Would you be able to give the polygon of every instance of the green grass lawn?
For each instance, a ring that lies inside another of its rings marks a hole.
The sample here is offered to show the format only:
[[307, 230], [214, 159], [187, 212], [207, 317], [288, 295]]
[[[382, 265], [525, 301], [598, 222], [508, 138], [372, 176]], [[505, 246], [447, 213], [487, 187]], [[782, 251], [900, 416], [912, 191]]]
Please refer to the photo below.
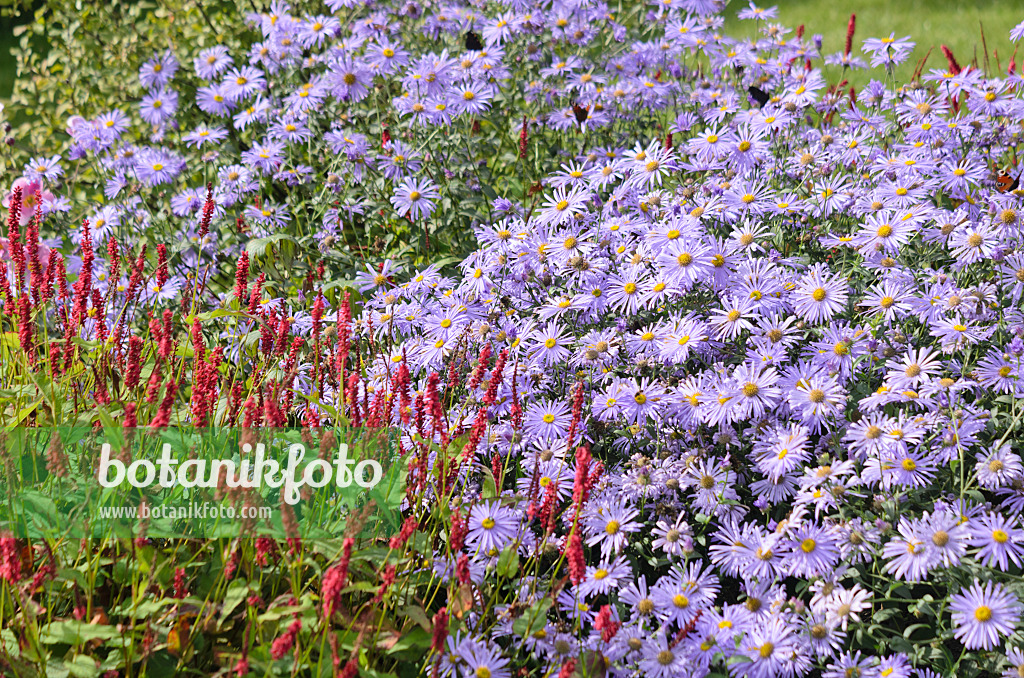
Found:
[[[780, 0], [776, 2], [760, 0], [757, 6], [766, 7], [775, 4], [779, 7], [777, 22], [794, 29], [803, 23], [807, 35], [821, 34], [823, 38], [823, 55], [843, 50], [850, 13], [857, 15], [853, 52], [861, 57], [860, 46], [865, 38], [886, 36], [895, 31], [897, 39], [909, 35], [917, 45], [911, 59], [895, 71], [897, 82], [910, 80], [917, 62], [932, 49], [924, 68], [947, 68], [939, 45], [946, 44], [963, 67], [977, 59], [978, 66], [985, 68], [985, 52], [982, 41], [982, 27], [989, 54], [989, 74], [1004, 73], [1014, 49], [1008, 38], [1010, 29], [1024, 19], [1024, 4], [1016, 0], [982, 0], [975, 2], [947, 0]], [[741, 21], [735, 18], [737, 12], [746, 7], [746, 0], [731, 0], [727, 9], [726, 35], [753, 35], [756, 30], [753, 21]], [[863, 85], [872, 77], [861, 71], [847, 77], [855, 85]], [[830, 67], [825, 76], [831, 81], [838, 76], [839, 70]], [[873, 77], [882, 79], [884, 71], [874, 71]], [[1023, 49], [1017, 60], [1018, 70], [1024, 53]], [[996, 68], [996, 53], [1001, 68]]]

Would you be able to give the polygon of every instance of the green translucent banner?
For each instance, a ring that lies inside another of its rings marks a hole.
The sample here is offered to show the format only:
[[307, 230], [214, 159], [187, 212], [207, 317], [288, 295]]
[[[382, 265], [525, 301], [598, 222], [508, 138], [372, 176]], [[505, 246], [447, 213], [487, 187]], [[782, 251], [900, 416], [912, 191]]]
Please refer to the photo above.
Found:
[[350, 511], [372, 502], [376, 519], [398, 525], [405, 480], [405, 464], [400, 460], [397, 429], [326, 428], [316, 429], [171, 428], [158, 431], [113, 428], [67, 427], [63, 428], [18, 428], [0, 434], [3, 456], [3, 503], [0, 507], [0, 532], [19, 537], [199, 538], [253, 536], [328, 538], [342, 535]]

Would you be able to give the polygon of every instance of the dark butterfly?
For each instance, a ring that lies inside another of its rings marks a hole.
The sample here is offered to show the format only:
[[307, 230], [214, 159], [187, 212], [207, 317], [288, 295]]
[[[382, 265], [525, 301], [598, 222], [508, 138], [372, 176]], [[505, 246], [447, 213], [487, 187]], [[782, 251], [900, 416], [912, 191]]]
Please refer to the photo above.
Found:
[[997, 189], [998, 190], [1003, 193], [1014, 191], [1018, 188], [1019, 184], [1020, 176], [1016, 178], [1012, 177], [1007, 170], [1004, 169], [999, 171], [996, 177]]
[[468, 31], [465, 36], [465, 48], [470, 51], [479, 51], [483, 50], [483, 44], [479, 35], [472, 31]]
[[578, 104], [574, 103], [572, 107], [576, 119], [578, 123], [582, 124], [588, 119], [590, 106], [583, 107]]
[[753, 99], [757, 101], [760, 107], [762, 107], [768, 103], [771, 97], [766, 92], [755, 86], [748, 86], [748, 92]]

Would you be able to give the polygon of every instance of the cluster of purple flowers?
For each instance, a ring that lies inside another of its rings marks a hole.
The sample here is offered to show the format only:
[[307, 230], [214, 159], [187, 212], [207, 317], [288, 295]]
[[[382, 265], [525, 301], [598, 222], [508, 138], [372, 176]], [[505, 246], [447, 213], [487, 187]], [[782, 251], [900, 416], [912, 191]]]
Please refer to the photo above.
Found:
[[[517, 605], [535, 605], [551, 589], [559, 590], [543, 625], [520, 637], [510, 608], [466, 618], [469, 632], [449, 637], [440, 675], [509, 678], [512, 657], [553, 672], [571, 659], [596, 655], [610, 676], [707, 676], [713, 669], [739, 677], [848, 676], [930, 677], [928, 646], [956, 638], [968, 650], [1006, 649], [994, 665], [1024, 666], [1018, 635], [1024, 542], [1024, 469], [1017, 440], [1024, 387], [1024, 190], [999, 191], [992, 171], [1020, 145], [1022, 76], [989, 77], [977, 69], [933, 69], [921, 78], [927, 87], [893, 89], [874, 79], [855, 96], [824, 82], [820, 44], [770, 22], [774, 10], [749, 6], [744, 17], [764, 22], [761, 38], [745, 43], [720, 35], [719, 2], [672, 0], [649, 10], [654, 33], [635, 39], [602, 2], [417, 5], [375, 10], [339, 0], [326, 3], [331, 13], [297, 16], [285, 2], [249, 19], [262, 37], [243, 56], [218, 45], [196, 53], [189, 73], [170, 50], [141, 65], [143, 135], [125, 111], [69, 120], [67, 160], [96, 162], [107, 198], [88, 212], [96, 240], [114, 233], [129, 244], [165, 214], [147, 199], [167, 190], [171, 215], [192, 219], [204, 208], [208, 177], [220, 231], [182, 233], [181, 274], [148, 288], [142, 299], [153, 305], [176, 301], [199, 257], [228, 261], [246, 244], [231, 229], [240, 216], [255, 236], [274, 237], [316, 211], [321, 242], [365, 212], [429, 220], [452, 191], [443, 178], [445, 137], [521, 96], [528, 106], [522, 139], [546, 125], [561, 132], [570, 148], [524, 205], [499, 197], [475, 233], [480, 246], [453, 272], [432, 265], [403, 277], [393, 261], [353, 276], [366, 300], [358, 326], [388, 352], [366, 366], [364, 389], [386, 387], [398, 362], [407, 365], [415, 391], [426, 392], [430, 377], [488, 345], [508, 353], [501, 384], [482, 380], [470, 395], [474, 404], [497, 391], [477, 454], [515, 472], [514, 486], [495, 500], [480, 500], [480, 474], [465, 465], [459, 480], [468, 523], [461, 563], [439, 552], [428, 566], [436, 577], [450, 580], [462, 566], [477, 585], [494, 578], [502, 552], [568, 554], [579, 535], [585, 568], [577, 582], [558, 587], [542, 570], [515, 579]], [[943, 601], [927, 613], [948, 636], [870, 654], [856, 632], [919, 594]], [[537, 530], [533, 489], [564, 509], [578, 483], [574, 432], [606, 469], [576, 513], [556, 509], [555, 530]], [[42, 187], [56, 187], [63, 175], [60, 156], [28, 162], [22, 186], [47, 214], [71, 209]], [[863, 43], [873, 67], [892, 68], [908, 58], [912, 43], [892, 36]], [[263, 300], [281, 308], [293, 333], [309, 332], [311, 298]], [[480, 47], [425, 50], [423, 36], [458, 45], [471, 31]], [[446, 413], [455, 432], [471, 427], [473, 414], [459, 404]], [[635, 123], [644, 114], [671, 121], [658, 139]], [[418, 411], [395, 412], [393, 422], [412, 439]], [[246, 329], [230, 334], [232, 359], [245, 353]], [[383, 104], [393, 132], [378, 124], [369, 111]], [[582, 383], [582, 416], [575, 417], [572, 385]], [[867, 67], [846, 52], [823, 62]], [[586, 51], [604, 35], [620, 49]], [[746, 95], [753, 85], [770, 95], [760, 106]], [[99, 291], [128, 280], [106, 280], [97, 261]], [[293, 387], [309, 392], [304, 365]], [[196, 85], [194, 101], [185, 102], [185, 78]]]

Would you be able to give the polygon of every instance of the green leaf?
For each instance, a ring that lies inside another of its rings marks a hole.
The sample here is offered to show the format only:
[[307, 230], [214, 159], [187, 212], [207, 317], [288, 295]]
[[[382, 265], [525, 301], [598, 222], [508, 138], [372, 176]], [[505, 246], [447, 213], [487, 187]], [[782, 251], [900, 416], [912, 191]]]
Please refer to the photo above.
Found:
[[93, 624], [77, 620], [63, 620], [54, 622], [43, 628], [40, 637], [41, 641], [49, 644], [62, 643], [72, 645], [79, 645], [92, 640], [98, 640], [107, 641], [122, 635], [114, 626], [107, 625]]
[[497, 567], [497, 571], [498, 575], [506, 578], [510, 578], [517, 573], [519, 566], [519, 558], [516, 542], [506, 547], [499, 556]]
[[250, 590], [247, 582], [242, 580], [236, 580], [231, 582], [225, 594], [221, 607], [219, 618], [219, 626], [223, 625], [228, 616], [248, 597]]
[[107, 670], [102, 664], [98, 664], [96, 660], [88, 655], [81, 654], [74, 657], [71, 662], [65, 665], [68, 675], [78, 678], [94, 678], [101, 675]]
[[519, 617], [513, 623], [513, 631], [521, 637], [526, 637], [544, 628], [547, 623], [547, 619], [546, 614], [551, 607], [553, 602], [551, 598], [545, 597], [530, 607]]
[[418, 606], [409, 606], [404, 608], [401, 613], [402, 614], [425, 630], [430, 631], [432, 630], [432, 625], [424, 609]]

